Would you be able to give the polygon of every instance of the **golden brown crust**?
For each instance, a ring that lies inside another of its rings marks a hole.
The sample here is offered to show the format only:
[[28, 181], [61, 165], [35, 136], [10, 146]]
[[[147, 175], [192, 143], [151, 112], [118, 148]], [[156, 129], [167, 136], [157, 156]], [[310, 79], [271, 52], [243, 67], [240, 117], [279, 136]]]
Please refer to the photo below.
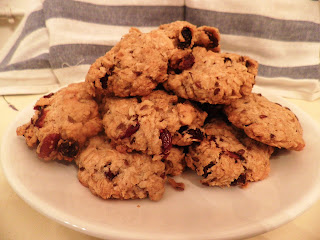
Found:
[[250, 139], [233, 127], [228, 125], [220, 119], [212, 119], [210, 123], [206, 124], [204, 128], [207, 138], [199, 144], [189, 147], [189, 152], [186, 157], [187, 166], [198, 172], [196, 173], [204, 178], [201, 181], [202, 184], [210, 186], [225, 186], [238, 185], [242, 186], [246, 185], [248, 181], [258, 181], [267, 177], [270, 170], [270, 166], [269, 159], [273, 151], [272, 147], [262, 144]]
[[[250, 94], [253, 86], [255, 82], [255, 78], [257, 73], [258, 63], [252, 59], [235, 54], [227, 53], [216, 53], [200, 47], [195, 47], [189, 54], [189, 56], [180, 58], [180, 62], [185, 63], [184, 68], [180, 67], [170, 74], [168, 80], [165, 84], [166, 89], [170, 90], [180, 97], [197, 101], [202, 103], [221, 104], [229, 104], [232, 100], [237, 99]], [[178, 61], [175, 56], [173, 56], [174, 62]], [[183, 53], [177, 52], [181, 57]]]
[[276, 103], [274, 103], [259, 94], [252, 93], [252, 94], [232, 102], [230, 105], [223, 107], [228, 117], [229, 121], [239, 128], [243, 129], [246, 134], [251, 138], [266, 144], [276, 147], [299, 151], [303, 149], [305, 145], [303, 138], [303, 131], [298, 119], [291, 110]]
[[17, 129], [17, 135], [25, 137], [28, 146], [33, 147], [37, 147], [37, 153], [39, 157], [45, 160], [63, 160], [72, 161], [80, 149], [88, 138], [95, 135], [102, 130], [102, 122], [99, 115], [98, 109], [98, 105], [92, 98], [88, 91], [88, 85], [85, 83], [75, 83], [68, 86], [53, 94], [50, 94], [39, 99], [35, 105], [35, 113], [30, 122], [22, 126]]
[[183, 126], [198, 127], [202, 126], [207, 115], [206, 113], [198, 109], [188, 102], [183, 103], [179, 103], [177, 96], [169, 94], [163, 91], [159, 90], [153, 92], [147, 96], [142, 98], [140, 104], [136, 98], [131, 98], [127, 99], [121, 98], [105, 98], [105, 104], [103, 121], [106, 135], [117, 145], [117, 149], [121, 151], [131, 151], [135, 150], [144, 152], [150, 155], [166, 155], [166, 149], [164, 149], [164, 140], [162, 137], [162, 131], [165, 137], [165, 131], [170, 138]]
[[101, 137], [98, 136], [91, 139], [88, 145], [84, 151], [82, 151], [77, 160], [78, 168], [79, 166], [78, 177], [79, 181], [86, 187], [88, 187], [93, 194], [105, 199], [113, 198], [116, 199], [140, 199], [149, 197], [151, 200], [156, 201], [161, 199], [164, 193], [165, 173], [165, 166], [163, 162], [159, 161], [152, 161], [152, 157], [145, 154], [131, 153], [121, 153], [112, 148], [108, 141]]

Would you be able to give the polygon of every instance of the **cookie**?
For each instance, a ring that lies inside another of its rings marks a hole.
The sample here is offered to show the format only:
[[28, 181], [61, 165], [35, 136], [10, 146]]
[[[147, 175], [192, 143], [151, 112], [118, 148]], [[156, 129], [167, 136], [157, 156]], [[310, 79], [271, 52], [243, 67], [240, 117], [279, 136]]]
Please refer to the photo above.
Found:
[[195, 144], [189, 147], [189, 153], [187, 154], [185, 159], [188, 167], [196, 171], [198, 175], [204, 177], [201, 181], [202, 184], [210, 186], [218, 186], [222, 187], [236, 185], [245, 186], [249, 182], [262, 180], [268, 176], [270, 169], [269, 159], [273, 151], [273, 148], [269, 146], [255, 141], [247, 137], [237, 129], [229, 125], [220, 119], [212, 119], [210, 123], [209, 123], [204, 126], [206, 137], [200, 144]]
[[251, 58], [229, 53], [216, 53], [201, 47], [194, 47], [191, 51], [191, 49], [176, 51], [170, 60], [168, 81], [164, 83], [165, 88], [172, 91], [179, 97], [196, 101], [201, 103], [220, 104], [229, 104], [232, 100], [237, 99], [250, 94], [253, 86], [255, 82], [255, 78], [257, 74], [258, 67], [258, 63]]
[[97, 59], [91, 66], [86, 76], [86, 81], [94, 87], [93, 95], [112, 95], [121, 97], [134, 96], [144, 96], [150, 94], [153, 89], [160, 83], [166, 81], [167, 77], [167, 69], [170, 52], [174, 47], [172, 41], [161, 31], [153, 31], [149, 33], [141, 33], [138, 29], [132, 28], [129, 33], [124, 36], [112, 49], [103, 56]]
[[169, 94], [163, 91], [159, 90], [153, 92], [149, 95], [141, 98], [113, 98], [107, 97], [103, 100], [105, 101], [104, 110], [103, 123], [106, 134], [116, 146], [119, 151], [140, 151], [152, 155], [168, 155], [172, 146], [172, 138], [179, 129], [183, 126], [194, 128], [202, 126], [206, 118], [207, 114], [188, 102], [179, 103], [177, 96]]
[[34, 107], [35, 113], [30, 122], [17, 128], [17, 135], [25, 137], [26, 142], [29, 147], [37, 147], [36, 151], [39, 157], [45, 160], [61, 160], [72, 161], [77, 155], [80, 149], [88, 138], [92, 137], [102, 130], [102, 121], [99, 116], [98, 105], [88, 92], [88, 84], [84, 83], [79, 83], [71, 84], [55, 93], [52, 93], [41, 98], [37, 101]]
[[86, 81], [95, 89], [90, 93], [95, 96], [103, 95], [123, 97], [134, 96], [145, 96], [151, 93], [152, 90], [156, 88], [158, 84], [166, 81], [168, 77], [168, 63], [175, 50], [184, 49], [190, 49], [194, 46], [201, 46], [209, 50], [219, 52], [220, 50], [220, 34], [217, 28], [205, 26], [199, 28], [185, 21], [179, 21], [168, 24], [165, 24], [154, 30], [148, 33], [142, 33], [136, 28], [131, 28], [129, 33], [125, 35], [112, 49], [103, 56], [97, 59], [91, 66], [86, 76]]
[[152, 157], [145, 154], [137, 153], [121, 153], [112, 148], [108, 140], [100, 136], [97, 136], [90, 139], [88, 146], [81, 152], [76, 161], [79, 168], [78, 173], [78, 178], [82, 185], [89, 188], [92, 193], [104, 199], [141, 199], [149, 197], [151, 200], [156, 201], [161, 199], [164, 193], [165, 175], [165, 164], [160, 161], [152, 161]]
[[303, 130], [295, 114], [289, 109], [271, 101], [259, 94], [253, 93], [250, 95], [234, 101], [229, 105], [224, 107], [224, 111], [228, 117], [229, 121], [237, 127], [243, 129], [246, 134], [251, 138], [274, 147], [283, 148], [300, 151], [304, 148], [305, 144], [303, 137]]

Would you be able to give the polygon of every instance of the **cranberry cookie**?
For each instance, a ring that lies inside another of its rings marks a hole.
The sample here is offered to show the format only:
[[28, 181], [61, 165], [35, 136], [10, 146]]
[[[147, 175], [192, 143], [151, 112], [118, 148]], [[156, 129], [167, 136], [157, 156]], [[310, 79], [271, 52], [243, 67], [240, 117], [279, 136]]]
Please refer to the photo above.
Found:
[[106, 134], [116, 146], [119, 151], [141, 151], [150, 155], [168, 155], [172, 146], [172, 138], [179, 129], [183, 126], [194, 128], [202, 126], [207, 115], [206, 113], [200, 110], [188, 102], [178, 103], [178, 97], [174, 95], [170, 95], [162, 90], [152, 92], [150, 95], [140, 98], [112, 98], [108, 97], [104, 99], [105, 104], [104, 109], [103, 123]]
[[167, 80], [167, 71], [168, 61], [171, 51], [174, 47], [172, 41], [161, 31], [153, 31], [149, 33], [141, 33], [138, 29], [132, 28], [129, 33], [124, 36], [112, 49], [103, 56], [97, 59], [91, 66], [86, 77], [86, 82], [90, 83], [94, 87], [95, 91], [92, 95], [113, 95], [121, 97], [134, 96], [144, 96], [150, 94], [153, 89], [159, 84]]
[[53, 159], [72, 161], [77, 155], [80, 149], [88, 138], [93, 136], [102, 130], [102, 122], [99, 116], [98, 105], [92, 98], [88, 91], [88, 85], [85, 83], [75, 83], [68, 86], [55, 93], [47, 95], [38, 100], [34, 107], [35, 113], [30, 122], [17, 128], [17, 135], [24, 136], [29, 147], [37, 147], [36, 151], [39, 157], [45, 160], [55, 160]]
[[246, 134], [251, 138], [266, 144], [276, 147], [299, 151], [303, 149], [305, 145], [303, 138], [303, 130], [295, 114], [289, 109], [271, 101], [259, 94], [253, 93], [250, 95], [234, 101], [229, 105], [224, 107], [224, 110], [228, 117], [229, 121], [237, 127], [243, 129]]
[[219, 104], [229, 104], [232, 100], [237, 99], [250, 94], [253, 86], [255, 82], [255, 78], [257, 74], [258, 64], [256, 61], [251, 58], [229, 53], [216, 53], [201, 47], [194, 47], [192, 50], [176, 51], [174, 55], [171, 57], [169, 67], [169, 76], [168, 81], [164, 83], [165, 88], [172, 91], [178, 96], [183, 98], [197, 101], [202, 103]]
[[272, 147], [263, 144], [250, 139], [233, 127], [228, 125], [220, 119], [212, 119], [210, 123], [209, 123], [204, 126], [206, 137], [200, 144], [195, 144], [189, 147], [189, 152], [186, 157], [187, 166], [196, 171], [198, 175], [204, 177], [201, 181], [202, 184], [212, 186], [225, 186], [236, 185], [245, 186], [250, 181], [258, 181], [267, 177], [270, 169], [269, 159], [273, 151]]
[[148, 155], [139, 153], [121, 153], [112, 148], [108, 141], [99, 135], [90, 139], [88, 146], [82, 151], [76, 161], [79, 168], [78, 174], [78, 178], [82, 185], [89, 188], [92, 193], [104, 199], [114, 198], [115, 199], [140, 199], [149, 197], [152, 200], [156, 201], [161, 199], [164, 193], [165, 175], [165, 164], [160, 161], [152, 161], [152, 157]]
[[204, 26], [199, 28], [187, 22], [182, 21], [179, 21], [168, 24], [162, 25], [159, 28], [148, 33], [143, 33], [135, 28], [131, 28], [130, 32], [123, 37], [112, 49], [103, 56], [97, 59], [91, 66], [86, 76], [86, 80], [94, 89], [91, 94], [96, 95], [103, 95], [123, 97], [134, 96], [145, 96], [151, 93], [152, 90], [156, 88], [158, 84], [166, 81], [168, 77], [168, 63], [172, 55], [174, 55], [176, 50], [189, 49], [195, 46], [201, 46], [209, 50], [220, 52], [220, 46], [219, 44], [220, 36], [218, 29], [212, 27]]

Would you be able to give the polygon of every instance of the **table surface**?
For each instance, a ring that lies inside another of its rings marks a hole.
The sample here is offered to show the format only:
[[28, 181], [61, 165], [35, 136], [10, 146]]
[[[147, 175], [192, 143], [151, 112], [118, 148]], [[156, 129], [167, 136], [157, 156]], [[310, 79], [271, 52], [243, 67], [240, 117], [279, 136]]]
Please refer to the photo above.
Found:
[[[24, 240], [28, 239], [37, 240], [54, 240], [52, 239], [67, 240], [73, 239], [82, 240], [92, 240], [97, 238], [92, 237], [68, 228], [42, 215], [34, 210], [21, 199], [13, 190], [8, 183], [3, 173], [2, 166], [0, 169], [0, 240]], [[299, 240], [303, 239], [310, 240], [320, 240], [320, 200], [310, 208], [294, 220], [274, 230], [249, 239], [252, 240]], [[22, 95], [20, 96], [0, 96], [0, 109], [1, 113], [0, 134], [2, 141], [6, 141], [2, 137], [9, 125], [18, 113], [18, 111], [23, 109], [34, 101], [40, 97], [40, 95]], [[308, 114], [320, 125], [320, 99], [311, 102], [293, 99], [286, 99], [299, 107]]]

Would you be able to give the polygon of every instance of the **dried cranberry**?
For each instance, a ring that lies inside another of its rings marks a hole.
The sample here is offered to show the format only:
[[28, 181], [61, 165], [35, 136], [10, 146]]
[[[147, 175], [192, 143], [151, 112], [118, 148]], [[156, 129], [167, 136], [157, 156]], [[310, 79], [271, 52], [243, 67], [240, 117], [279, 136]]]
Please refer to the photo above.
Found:
[[114, 177], [116, 177], [115, 173], [114, 175], [110, 170], [107, 172], [105, 172], [106, 179], [107, 177], [110, 181], [113, 180]]
[[137, 121], [136, 125], [134, 126], [135, 125], [130, 125], [126, 131], [120, 138], [121, 139], [128, 138], [133, 135], [133, 134], [139, 130], [140, 126], [139, 122]]
[[178, 48], [183, 49], [184, 49], [190, 46], [191, 44], [192, 37], [192, 33], [190, 29], [191, 28], [185, 27], [184, 26], [181, 32], [181, 34], [185, 41], [184, 42], [180, 42], [179, 40], [178, 47]]
[[214, 34], [208, 31], [205, 31], [206, 34], [211, 42], [210, 43], [208, 46], [210, 48], [214, 48], [218, 46], [219, 44], [218, 40], [214, 35]]
[[182, 133], [188, 129], [188, 126], [186, 125], [182, 126], [181, 126], [178, 131], [180, 134], [184, 134]]
[[32, 108], [35, 110], [36, 110], [40, 111], [43, 107], [44, 106], [39, 106], [37, 105]]
[[216, 95], [220, 92], [220, 88], [216, 88], [214, 91], [214, 95]]
[[231, 181], [231, 186], [241, 185], [242, 186], [246, 184], [246, 174], [241, 174], [239, 177], [232, 182]]
[[243, 154], [239, 154], [238, 152], [240, 151], [240, 153], [241, 153], [243, 149], [239, 150], [237, 153], [236, 152], [226, 151], [225, 153], [230, 157], [235, 159], [237, 163], [237, 160], [245, 160], [243, 156], [241, 155]]
[[179, 65], [179, 69], [181, 70], [185, 70], [189, 69], [193, 66], [195, 58], [194, 57], [192, 53], [189, 54], [183, 57], [182, 61]]
[[54, 152], [57, 148], [58, 141], [59, 141], [61, 137], [60, 134], [53, 133], [48, 135], [43, 139], [42, 144], [40, 148], [39, 157], [44, 158], [49, 156], [52, 152], [53, 150]]
[[48, 112], [43, 109], [45, 108], [39, 108], [39, 113], [38, 118], [34, 124], [36, 127], [41, 128], [43, 127], [45, 118], [47, 113]]
[[66, 157], [73, 158], [78, 154], [79, 150], [79, 143], [76, 141], [72, 139], [69, 139], [65, 140], [59, 145], [58, 150], [62, 155]]
[[54, 94], [55, 93], [51, 93], [42, 97], [45, 98], [49, 98], [53, 96]]
[[224, 59], [224, 63], [228, 62], [229, 60], [231, 63], [231, 59], [229, 57], [225, 57]]
[[191, 53], [187, 55], [183, 57], [184, 58], [178, 60], [174, 63], [169, 62], [169, 70], [173, 70], [176, 74], [179, 74], [184, 70], [190, 69], [193, 66], [195, 58], [194, 57], [192, 53]]
[[241, 149], [237, 151], [238, 156], [239, 155], [243, 155], [245, 152], [245, 150], [243, 149]]
[[167, 129], [164, 129], [160, 130], [160, 138], [162, 141], [162, 153], [165, 155], [169, 154], [170, 151], [172, 147], [172, 138], [170, 133]]
[[109, 75], [106, 74], [104, 77], [100, 78], [100, 81], [103, 89], [107, 89], [108, 85], [108, 79]]
[[[217, 143], [217, 139], [215, 135], [212, 135], [209, 140], [209, 141], [213, 141], [215, 144], [217, 148], [220, 148], [219, 144]], [[222, 140], [221, 138], [220, 141]]]
[[208, 165], [203, 168], [203, 172], [204, 172], [202, 176], [205, 178], [210, 174], [212, 173], [207, 171], [209, 170], [209, 169], [215, 165], [215, 163], [211, 161]]
[[186, 132], [191, 135], [192, 135], [192, 138], [197, 140], [202, 141], [204, 139], [204, 135], [202, 131], [198, 128], [194, 129], [196, 130], [192, 129], [190, 129]]

